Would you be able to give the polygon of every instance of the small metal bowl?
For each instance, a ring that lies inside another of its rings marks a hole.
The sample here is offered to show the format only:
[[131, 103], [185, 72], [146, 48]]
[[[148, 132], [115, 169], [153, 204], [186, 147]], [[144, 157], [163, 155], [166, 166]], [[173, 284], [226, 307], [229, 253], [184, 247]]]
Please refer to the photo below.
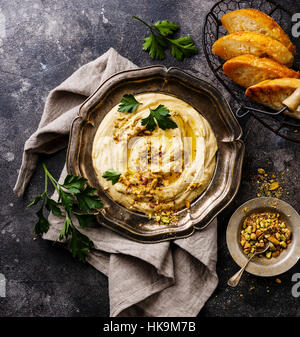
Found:
[[274, 276], [284, 273], [296, 264], [300, 257], [300, 216], [294, 208], [286, 202], [276, 198], [266, 197], [252, 199], [241, 205], [233, 214], [229, 221], [226, 234], [226, 239], [228, 248], [231, 255], [234, 260], [240, 267], [244, 266], [248, 259], [243, 252], [239, 240], [239, 236], [243, 221], [247, 216], [254, 212], [266, 211], [266, 210], [279, 213], [281, 218], [285, 221], [287, 227], [291, 230], [292, 236], [291, 242], [288, 246], [278, 257], [269, 259], [262, 257], [254, 257], [250, 262], [245, 270], [250, 273], [259, 276]]

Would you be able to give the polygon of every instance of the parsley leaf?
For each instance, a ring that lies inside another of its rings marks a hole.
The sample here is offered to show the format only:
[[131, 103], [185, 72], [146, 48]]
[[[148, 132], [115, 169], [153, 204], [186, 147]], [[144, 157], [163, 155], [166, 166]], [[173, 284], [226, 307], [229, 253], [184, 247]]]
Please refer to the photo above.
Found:
[[43, 204], [41, 208], [36, 214], [38, 217], [38, 222], [35, 224], [34, 231], [37, 234], [42, 234], [47, 232], [50, 226], [48, 220], [44, 217], [43, 212]]
[[113, 182], [112, 183], [113, 185], [117, 183], [118, 182], [121, 175], [122, 174], [118, 174], [114, 169], [110, 169], [106, 171], [102, 176], [104, 178], [109, 181], [109, 180]]
[[76, 196], [80, 210], [86, 211], [95, 210], [101, 209], [103, 206], [103, 204], [96, 193], [96, 189], [93, 188], [89, 186], [87, 186], [80, 194], [76, 194]]
[[176, 39], [168, 38], [180, 27], [174, 23], [167, 20], [158, 21], [153, 25], [149, 24], [137, 16], [133, 16], [133, 18], [141, 22], [149, 28], [150, 32], [150, 36], [144, 39], [143, 50], [148, 52], [152, 59], [156, 59], [161, 60], [165, 58], [165, 51], [170, 45], [172, 56], [181, 61], [186, 57], [190, 57], [198, 53], [198, 50], [194, 43], [192, 37], [188, 36], [183, 36]]
[[139, 105], [143, 104], [139, 102], [138, 102], [132, 94], [125, 94], [120, 102], [118, 109], [119, 112], [128, 112], [132, 113], [135, 112]]
[[152, 59], [156, 59], [161, 60], [165, 58], [165, 50], [167, 47], [167, 45], [164, 39], [158, 35], [151, 33], [150, 36], [144, 39], [143, 50], [148, 51]]
[[67, 176], [64, 181], [63, 187], [69, 190], [72, 194], [76, 194], [81, 192], [81, 190], [87, 182], [87, 179], [86, 179], [82, 177], [70, 175], [67, 175]]
[[80, 261], [85, 262], [86, 255], [90, 252], [91, 248], [93, 248], [94, 244], [93, 243], [87, 236], [83, 234], [74, 226], [71, 227], [72, 236], [68, 246], [74, 258], [78, 258]]
[[61, 211], [59, 207], [59, 202], [58, 204], [55, 200], [48, 198], [47, 199], [46, 206], [47, 210], [52, 212], [55, 216], [62, 216], [62, 215]]
[[173, 40], [170, 39], [171, 44], [172, 42], [171, 49], [172, 56], [174, 56], [177, 60], [182, 61], [184, 57], [190, 57], [193, 55], [198, 53], [198, 49], [197, 48], [194, 44], [192, 37], [188, 36], [184, 36], [177, 39]]
[[167, 36], [173, 34], [179, 27], [178, 25], [172, 22], [169, 22], [168, 20], [165, 20], [161, 21], [157, 21], [154, 25], [159, 31], [163, 36]]
[[28, 208], [33, 206], [37, 204], [42, 198], [42, 196], [40, 195], [38, 196], [36, 196], [32, 202], [28, 205], [27, 206], [26, 208]]
[[155, 130], [157, 123], [160, 128], [164, 130], [169, 129], [173, 129], [178, 127], [177, 124], [169, 117], [171, 116], [169, 112], [170, 112], [165, 106], [161, 105], [159, 105], [156, 109], [152, 110], [150, 107], [150, 113], [148, 117], [142, 119], [141, 123], [142, 125], [146, 125], [147, 130], [151, 131]]
[[[74, 225], [71, 216], [72, 214], [76, 216], [81, 227], [85, 228], [95, 223], [95, 213], [78, 213], [78, 209], [85, 212], [97, 211], [104, 206], [103, 205], [97, 194], [95, 189], [87, 185], [87, 179], [78, 176], [70, 175], [67, 176], [63, 184], [58, 183], [51, 174], [46, 167], [44, 163], [43, 165], [45, 176], [45, 188], [42, 194], [34, 198], [33, 202], [28, 205], [27, 208], [38, 204], [41, 200], [42, 204], [40, 210], [36, 213], [38, 217], [38, 221], [34, 227], [34, 231], [37, 235], [45, 233], [49, 230], [49, 221], [44, 217], [43, 210], [44, 206], [56, 216], [65, 218], [63, 227], [58, 237], [58, 240], [68, 239], [71, 235], [68, 246], [73, 256], [82, 261], [84, 261], [91, 248], [93, 247], [93, 243], [87, 236], [82, 234]], [[57, 192], [59, 197], [58, 202], [50, 198], [49, 199], [47, 187], [49, 179]], [[64, 209], [64, 215], [61, 209]]]
[[60, 188], [58, 192], [59, 198], [59, 199], [66, 210], [69, 211], [72, 209], [73, 203], [73, 195], [61, 189]]
[[63, 240], [61, 239], [66, 238], [66, 240], [71, 232], [71, 229], [72, 221], [68, 213], [66, 213], [66, 215], [64, 225], [59, 235], [59, 240]]
[[75, 214], [76, 217], [81, 227], [85, 228], [91, 226], [95, 224], [96, 220], [94, 215], [86, 214]]

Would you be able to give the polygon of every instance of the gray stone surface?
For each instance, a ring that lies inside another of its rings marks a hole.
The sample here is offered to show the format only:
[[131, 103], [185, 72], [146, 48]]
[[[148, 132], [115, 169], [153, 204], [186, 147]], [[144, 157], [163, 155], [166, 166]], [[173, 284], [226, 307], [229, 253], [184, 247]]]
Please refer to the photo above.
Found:
[[[42, 240], [33, 241], [32, 229], [35, 221], [34, 209], [25, 211], [25, 206], [43, 187], [43, 173], [40, 165], [23, 199], [18, 199], [12, 191], [20, 164], [24, 142], [37, 127], [48, 92], [66, 78], [81, 65], [96, 58], [112, 46], [124, 56], [141, 66], [163, 63], [158, 61], [153, 61], [141, 49], [142, 38], [146, 35], [146, 28], [131, 19], [132, 13], [151, 21], [168, 18], [180, 24], [182, 32], [193, 35], [199, 48], [199, 55], [180, 63], [168, 56], [163, 62], [166, 66], [178, 66], [191, 71], [202, 78], [214, 83], [226, 94], [216, 81], [208, 67], [201, 46], [201, 32], [205, 14], [216, 1], [185, 0], [169, 1], [161, 0], [71, 0], [57, 0], [53, 1], [39, 0], [0, 0], [0, 161], [1, 178], [0, 201], [0, 274], [5, 275], [7, 282], [6, 298], [0, 298], [0, 316], [107, 316], [109, 312], [108, 285], [106, 277], [89, 266], [76, 262], [66, 250]], [[274, 278], [260, 278], [245, 273], [239, 286], [235, 289], [228, 288], [225, 281], [238, 269], [226, 248], [225, 231], [229, 217], [240, 204], [256, 195], [256, 188], [251, 183], [258, 167], [264, 167], [275, 173], [288, 169], [284, 185], [286, 192], [282, 197], [299, 211], [299, 172], [300, 154], [299, 145], [283, 140], [264, 128], [251, 118], [244, 127], [246, 148], [245, 163], [240, 191], [232, 204], [219, 217], [219, 248], [217, 269], [220, 280], [218, 288], [201, 311], [199, 316], [300, 316], [299, 299], [293, 298], [291, 292], [293, 274], [300, 271], [299, 263], [291, 270], [281, 276], [282, 284], [277, 284]], [[65, 150], [50, 157], [41, 159], [57, 177], [63, 166]], [[300, 12], [299, 1], [282, 1], [293, 12]], [[298, 38], [298, 52], [300, 47]]]

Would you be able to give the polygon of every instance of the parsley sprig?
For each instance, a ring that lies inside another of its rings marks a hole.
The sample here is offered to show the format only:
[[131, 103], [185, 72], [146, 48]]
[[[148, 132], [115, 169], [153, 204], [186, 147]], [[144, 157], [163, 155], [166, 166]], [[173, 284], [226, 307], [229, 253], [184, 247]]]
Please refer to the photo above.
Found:
[[145, 118], [142, 119], [141, 122], [142, 125], [146, 125], [147, 130], [152, 131], [154, 131], [157, 125], [157, 123], [159, 127], [164, 130], [169, 129], [173, 129], [178, 127], [176, 123], [170, 118], [170, 112], [165, 106], [160, 104], [157, 108], [153, 110], [149, 108], [150, 112], [149, 116]]
[[152, 59], [156, 59], [161, 60], [165, 58], [165, 51], [170, 44], [171, 48], [171, 55], [181, 62], [185, 57], [190, 57], [198, 53], [198, 50], [194, 43], [192, 37], [188, 36], [183, 36], [177, 39], [171, 39], [170, 36], [171, 35], [178, 30], [179, 26], [172, 22], [167, 21], [169, 20], [158, 21], [153, 25], [149, 24], [140, 18], [136, 16], [131, 16], [135, 19], [141, 22], [145, 25], [150, 29], [150, 36], [144, 39], [143, 50], [148, 51]]
[[113, 169], [112, 168], [108, 170], [103, 173], [102, 177], [106, 179], [107, 181], [111, 181], [113, 186], [115, 184], [118, 182], [121, 175], [121, 174], [118, 173]]
[[125, 94], [120, 102], [118, 109], [119, 112], [128, 112], [132, 113], [135, 112], [139, 105], [143, 104], [139, 102], [138, 102], [132, 94]]
[[[78, 230], [73, 223], [72, 219], [72, 215], [78, 219], [79, 224], [83, 229], [95, 223], [95, 214], [104, 206], [95, 191], [97, 190], [87, 185], [87, 179], [77, 176], [71, 175], [67, 175], [63, 184], [57, 182], [48, 170], [45, 164], [42, 164], [45, 175], [45, 187], [43, 193], [35, 197], [34, 200], [26, 207], [31, 207], [41, 202], [41, 207], [37, 212], [38, 220], [34, 227], [34, 233], [38, 235], [45, 233], [49, 230], [49, 223], [44, 214], [44, 207], [54, 215], [60, 217], [64, 217], [64, 225], [59, 235], [57, 240], [61, 240], [71, 238], [68, 242], [68, 246], [73, 256], [84, 262], [87, 255], [93, 246], [93, 242], [85, 235]], [[48, 184], [49, 180], [59, 195], [58, 201], [51, 199], [48, 193]]]

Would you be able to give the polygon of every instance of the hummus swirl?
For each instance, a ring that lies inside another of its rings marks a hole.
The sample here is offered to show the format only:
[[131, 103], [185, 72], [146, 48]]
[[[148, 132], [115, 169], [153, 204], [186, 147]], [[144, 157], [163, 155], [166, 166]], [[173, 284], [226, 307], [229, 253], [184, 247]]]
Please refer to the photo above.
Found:
[[[118, 112], [118, 105], [113, 108], [105, 117], [99, 126], [94, 139], [92, 153], [93, 165], [101, 186], [113, 200], [132, 210], [148, 214], [154, 214], [165, 210], [173, 212], [187, 206], [206, 189], [214, 174], [217, 143], [215, 136], [207, 120], [189, 104], [173, 96], [157, 93], [147, 93], [134, 96], [141, 104], [134, 113], [128, 113]], [[177, 124], [178, 128], [163, 130], [157, 126], [155, 130], [151, 132], [141, 125], [141, 120], [149, 115], [149, 108], [154, 109], [160, 104], [165, 106], [170, 112], [170, 118]], [[103, 173], [109, 169], [113, 169], [122, 175], [116, 185], [102, 177]]]

